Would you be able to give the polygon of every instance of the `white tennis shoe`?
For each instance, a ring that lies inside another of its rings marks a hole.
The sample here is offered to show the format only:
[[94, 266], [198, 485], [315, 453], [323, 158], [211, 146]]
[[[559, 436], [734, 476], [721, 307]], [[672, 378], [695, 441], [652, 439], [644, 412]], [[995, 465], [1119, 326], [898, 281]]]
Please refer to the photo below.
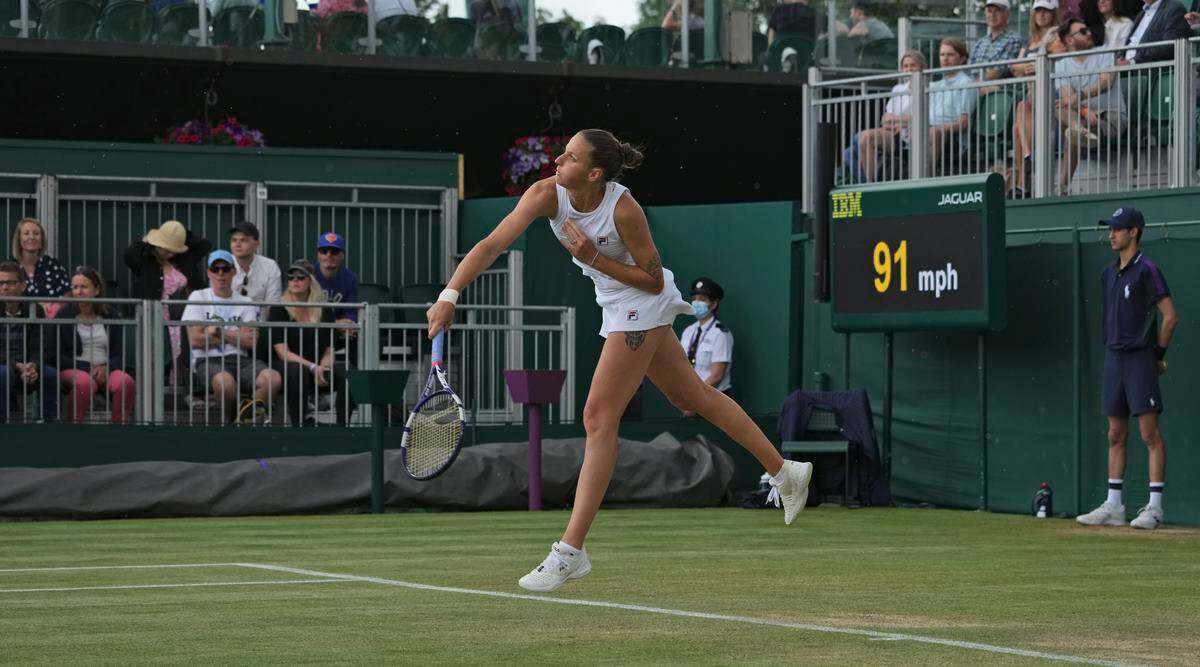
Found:
[[557, 541], [552, 544], [549, 554], [540, 565], [519, 580], [519, 586], [527, 590], [538, 592], [549, 592], [557, 590], [568, 580], [582, 578], [591, 572], [591, 565], [585, 549], [576, 550], [563, 546]]
[[1121, 526], [1125, 525], [1125, 506], [1106, 502], [1091, 512], [1076, 517], [1077, 522], [1084, 525], [1095, 526]]
[[1140, 509], [1136, 518], [1130, 522], [1130, 526], [1141, 529], [1155, 529], [1162, 524], [1163, 516], [1163, 510], [1148, 505]]
[[805, 507], [809, 493], [809, 486], [813, 471], [813, 465], [808, 462], [785, 461], [781, 471], [783, 479], [777, 484], [773, 477], [770, 483], [771, 489], [766, 502], [779, 507], [781, 500], [785, 513], [785, 525], [790, 525], [794, 519]]

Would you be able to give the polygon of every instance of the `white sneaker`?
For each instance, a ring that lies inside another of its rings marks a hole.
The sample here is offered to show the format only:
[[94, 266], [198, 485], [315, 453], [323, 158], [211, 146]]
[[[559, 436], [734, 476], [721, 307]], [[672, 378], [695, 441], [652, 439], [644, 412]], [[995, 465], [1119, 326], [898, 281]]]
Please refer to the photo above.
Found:
[[788, 461], [784, 462], [782, 470], [783, 476], [783, 481], [777, 484], [773, 477], [770, 483], [772, 487], [766, 501], [779, 507], [781, 499], [785, 514], [785, 525], [790, 525], [798, 513], [802, 511], [806, 505], [813, 468], [812, 464], [807, 462]]
[[1106, 501], [1098, 508], [1088, 513], [1076, 517], [1077, 522], [1084, 525], [1095, 526], [1121, 526], [1125, 525], [1125, 506], [1112, 504]]
[[591, 572], [591, 565], [585, 549], [576, 551], [563, 546], [557, 541], [552, 544], [549, 554], [540, 565], [519, 580], [519, 586], [527, 590], [539, 592], [549, 592], [557, 590], [568, 580], [582, 578]]
[[1140, 509], [1137, 516], [1129, 525], [1135, 528], [1144, 529], [1154, 529], [1158, 527], [1162, 524], [1163, 516], [1163, 510], [1148, 505]]

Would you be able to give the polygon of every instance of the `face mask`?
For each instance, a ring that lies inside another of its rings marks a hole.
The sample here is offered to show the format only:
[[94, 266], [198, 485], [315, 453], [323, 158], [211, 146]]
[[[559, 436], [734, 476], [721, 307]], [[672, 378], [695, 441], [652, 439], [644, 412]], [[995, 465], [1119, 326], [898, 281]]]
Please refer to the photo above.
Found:
[[710, 306], [708, 302], [700, 300], [696, 300], [691, 303], [694, 315], [698, 319], [702, 319], [708, 315], [710, 311]]

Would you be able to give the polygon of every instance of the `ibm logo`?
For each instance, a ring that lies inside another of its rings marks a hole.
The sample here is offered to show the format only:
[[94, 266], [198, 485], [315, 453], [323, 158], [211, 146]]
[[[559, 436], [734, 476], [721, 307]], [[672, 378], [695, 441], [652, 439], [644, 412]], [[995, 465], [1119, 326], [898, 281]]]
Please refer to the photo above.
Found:
[[832, 205], [831, 215], [832, 219], [858, 218], [863, 216], [862, 203], [862, 192], [849, 192], [847, 193], [831, 193]]

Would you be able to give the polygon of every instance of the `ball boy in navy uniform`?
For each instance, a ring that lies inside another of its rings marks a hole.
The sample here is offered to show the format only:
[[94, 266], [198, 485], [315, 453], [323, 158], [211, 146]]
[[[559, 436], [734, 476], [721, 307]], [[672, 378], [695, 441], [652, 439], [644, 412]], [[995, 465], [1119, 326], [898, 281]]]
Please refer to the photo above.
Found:
[[[1103, 406], [1109, 422], [1108, 497], [1100, 507], [1076, 518], [1079, 523], [1087, 525], [1125, 525], [1125, 508], [1121, 499], [1130, 416], [1137, 417], [1141, 438], [1147, 445], [1149, 457], [1150, 501], [1130, 524], [1134, 528], [1156, 529], [1163, 521], [1162, 496], [1164, 488], [1165, 447], [1157, 422], [1163, 406], [1158, 379], [1167, 369], [1165, 354], [1178, 320], [1173, 301], [1161, 270], [1140, 252], [1140, 243], [1145, 225], [1144, 217], [1137, 209], [1118, 208], [1109, 220], [1101, 220], [1099, 224], [1108, 226], [1110, 247], [1119, 254], [1118, 260], [1106, 267], [1102, 275], [1105, 351]], [[1156, 314], [1162, 316], [1156, 328]]]

